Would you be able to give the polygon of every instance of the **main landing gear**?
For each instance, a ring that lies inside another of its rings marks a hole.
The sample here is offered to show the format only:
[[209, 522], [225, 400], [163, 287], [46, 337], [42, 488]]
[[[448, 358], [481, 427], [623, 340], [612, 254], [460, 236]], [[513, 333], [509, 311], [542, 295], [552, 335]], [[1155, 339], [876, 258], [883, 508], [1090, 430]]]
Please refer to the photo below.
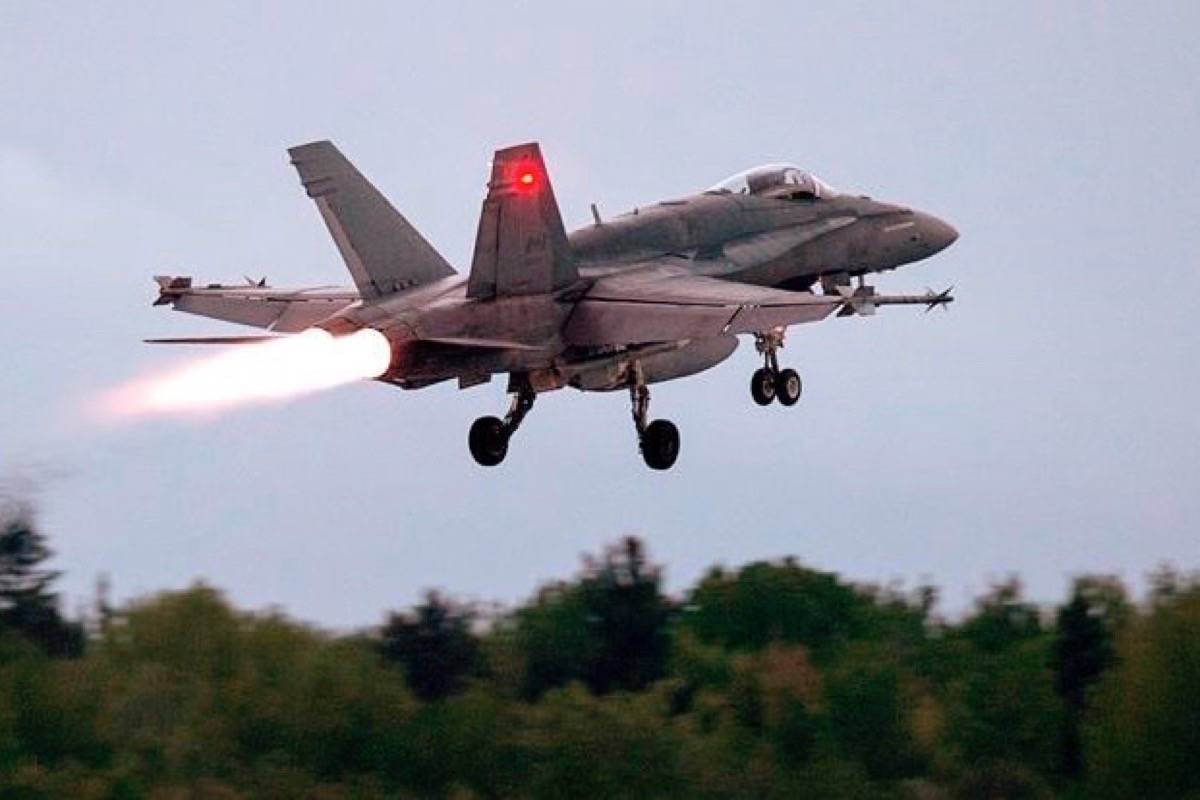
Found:
[[678, 456], [680, 447], [680, 436], [677, 428], [670, 420], [660, 419], [647, 422], [650, 398], [649, 390], [644, 381], [639, 364], [635, 366], [633, 379], [630, 384], [630, 394], [632, 406], [632, 415], [638, 435], [640, 451], [647, 466], [656, 470], [665, 470], [673, 466]]
[[755, 343], [757, 351], [764, 356], [764, 366], [753, 373], [750, 384], [751, 394], [755, 402], [762, 407], [777, 399], [783, 406], [793, 406], [800, 398], [803, 386], [799, 374], [793, 369], [780, 369], [777, 357], [777, 350], [783, 346], [784, 328], [775, 328], [768, 332], [755, 334]]
[[480, 417], [471, 426], [468, 437], [468, 443], [471, 454], [481, 466], [494, 466], [500, 464], [506, 456], [509, 440], [533, 405], [536, 394], [527, 382], [521, 382], [515, 388], [508, 413], [503, 420], [493, 416]]
[[[536, 393], [526, 380], [513, 376], [509, 390], [512, 395], [510, 409], [503, 420], [493, 416], [481, 417], [472, 424], [468, 437], [469, 449], [476, 462], [483, 466], [496, 466], [505, 459], [510, 439], [534, 404]], [[667, 470], [675, 464], [680, 450], [680, 437], [677, 427], [666, 419], [648, 420], [650, 396], [640, 365], [634, 365], [629, 383], [633, 419], [638, 436], [640, 452], [647, 466], [656, 470]]]

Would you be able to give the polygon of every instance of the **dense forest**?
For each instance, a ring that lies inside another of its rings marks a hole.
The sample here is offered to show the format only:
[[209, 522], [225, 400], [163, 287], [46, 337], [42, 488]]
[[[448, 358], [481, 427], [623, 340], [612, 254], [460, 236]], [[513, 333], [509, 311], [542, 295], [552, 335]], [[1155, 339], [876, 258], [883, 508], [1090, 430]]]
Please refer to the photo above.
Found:
[[791, 560], [714, 569], [679, 597], [664, 594], [660, 571], [637, 539], [625, 539], [583, 563], [577, 576], [543, 587], [523, 605], [500, 612], [471, 607], [436, 593], [354, 635], [329, 633], [274, 612], [241, 612], [208, 585], [146, 597], [115, 608], [102, 600], [83, 619], [66, 618], [60, 611], [46, 536], [28, 505], [12, 502], [0, 510], [0, 798], [585, 798], [1158, 798], [1200, 798], [1200, 581], [1165, 569], [1152, 576], [1147, 596], [1135, 601], [1112, 576], [1080, 576], [1057, 608], [1027, 602], [1016, 579], [995, 586], [958, 620], [939, 616], [936, 589], [899, 590], [859, 585]]

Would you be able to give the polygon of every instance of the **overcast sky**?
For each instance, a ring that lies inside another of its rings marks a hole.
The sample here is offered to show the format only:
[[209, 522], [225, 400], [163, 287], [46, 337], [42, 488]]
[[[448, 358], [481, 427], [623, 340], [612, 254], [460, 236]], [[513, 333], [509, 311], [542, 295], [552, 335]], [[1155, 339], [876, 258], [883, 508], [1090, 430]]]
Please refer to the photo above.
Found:
[[[858, 580], [938, 583], [951, 610], [1011, 571], [1023, 575], [1034, 598], [1057, 599], [1078, 571], [1116, 572], [1134, 582], [1160, 561], [1200, 567], [1200, 341], [1195, 306], [1200, 293], [1200, 5], [1193, 3], [746, 3], [699, 3], [481, 4], [437, 11], [413, 4], [285, 5], [5, 3], [0, 11], [0, 477], [33, 485], [73, 605], [107, 572], [120, 599], [205, 578], [251, 608], [273, 604], [332, 627], [369, 624], [434, 585], [462, 597], [513, 602], [578, 568], [579, 556], [629, 532], [642, 535], [678, 590], [710, 565], [789, 555]], [[700, 376], [654, 388], [652, 412], [680, 425], [683, 453], [672, 472], [652, 473], [639, 459], [625, 394], [554, 393], [541, 398], [498, 470], [477, 468], [464, 445], [471, 420], [504, 409], [504, 380], [460, 393], [451, 383], [412, 393], [370, 383], [209, 420], [98, 428], [85, 413], [99, 391], [192, 355], [140, 344], [142, 337], [233, 333], [239, 328], [150, 307], [153, 273], [182, 272], [210, 282], [266, 275], [275, 286], [349, 282], [340, 258], [286, 160], [286, 146], [331, 137], [457, 268], [467, 265], [492, 149], [540, 139], [568, 227], [585, 224], [594, 200], [606, 214], [697, 190], [756, 162], [796, 161], [837, 187], [926, 209], [954, 223], [962, 238], [947, 252], [878, 279], [887, 292], [957, 285], [949, 314], [893, 307], [870, 319], [836, 319], [792, 331], [781, 359], [803, 372], [806, 394], [795, 409], [754, 406], [747, 385], [757, 360], [747, 340], [731, 360]]]

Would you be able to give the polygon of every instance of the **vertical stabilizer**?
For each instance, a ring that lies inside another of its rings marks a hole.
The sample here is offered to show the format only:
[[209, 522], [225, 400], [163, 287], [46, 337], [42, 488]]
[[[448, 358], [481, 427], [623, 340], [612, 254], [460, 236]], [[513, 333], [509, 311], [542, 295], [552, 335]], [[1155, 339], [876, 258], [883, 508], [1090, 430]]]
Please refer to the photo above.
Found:
[[372, 299], [453, 275], [454, 270], [421, 235], [343, 155], [330, 141], [319, 141], [288, 149], [292, 164], [296, 167], [306, 192], [315, 202], [363, 298]]
[[481, 299], [495, 297], [547, 293], [572, 285], [579, 277], [539, 146], [534, 142], [496, 151], [479, 224], [467, 292], [469, 297]]

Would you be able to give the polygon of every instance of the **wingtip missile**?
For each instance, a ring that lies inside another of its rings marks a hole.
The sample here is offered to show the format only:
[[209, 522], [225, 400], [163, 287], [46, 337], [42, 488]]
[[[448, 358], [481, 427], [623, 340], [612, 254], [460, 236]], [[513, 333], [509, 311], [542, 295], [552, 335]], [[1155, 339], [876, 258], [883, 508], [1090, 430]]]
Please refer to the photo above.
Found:
[[842, 306], [837, 316], [868, 316], [874, 314], [877, 307], [893, 305], [924, 305], [927, 312], [938, 306], [944, 307], [955, 300], [952, 294], [953, 286], [939, 292], [927, 288], [924, 294], [904, 295], [885, 295], [875, 293], [874, 287], [865, 286], [852, 289], [846, 286], [841, 286], [836, 289], [842, 301]]
[[179, 276], [157, 275], [153, 278], [159, 288], [159, 293], [153, 302], [152, 306], [160, 306], [172, 303], [180, 297], [184, 290], [191, 288], [193, 279], [189, 276]]
[[945, 310], [949, 303], [953, 302], [954, 298], [951, 293], [955, 287], [953, 285], [940, 292], [935, 292], [931, 289], [927, 288], [925, 299], [926, 306], [925, 313], [927, 313], [935, 308], [940, 306]]

